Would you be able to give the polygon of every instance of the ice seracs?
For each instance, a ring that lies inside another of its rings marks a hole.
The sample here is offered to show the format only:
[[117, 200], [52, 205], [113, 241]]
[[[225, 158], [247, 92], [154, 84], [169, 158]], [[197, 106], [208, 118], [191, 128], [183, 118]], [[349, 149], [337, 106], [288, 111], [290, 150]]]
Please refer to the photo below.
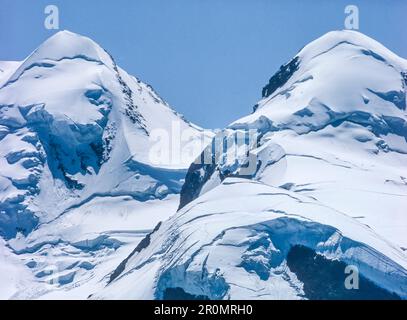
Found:
[[[1, 270], [16, 270], [3, 280], [6, 285], [1, 298], [154, 299], [406, 299], [407, 281], [406, 229], [407, 181], [407, 117], [406, 110], [407, 62], [370, 38], [353, 31], [330, 32], [306, 46], [274, 75], [265, 86], [252, 114], [235, 121], [217, 135], [198, 158], [212, 160], [192, 162], [201, 151], [191, 153], [190, 158], [178, 155], [183, 161], [157, 164], [148, 152], [158, 131], [188, 130], [191, 134], [181, 142], [190, 152], [197, 141], [209, 143], [212, 137], [173, 111], [150, 87], [122, 70], [108, 53], [90, 39], [65, 31], [54, 35], [21, 63], [0, 63], [0, 249]], [[345, 286], [347, 266], [358, 269], [361, 290], [348, 290]]]
[[[353, 31], [336, 31], [327, 34], [304, 47], [294, 59], [297, 63], [290, 77], [274, 76], [270, 82], [274, 84], [273, 90], [263, 90], [264, 96], [252, 114], [236, 121], [229, 126], [227, 130], [242, 130], [255, 129], [261, 137], [258, 145], [252, 148], [252, 154], [256, 148], [263, 148], [272, 142], [285, 152], [280, 161], [264, 167], [264, 159], [258, 159], [263, 168], [255, 173], [255, 179], [274, 186], [281, 186], [312, 197], [357, 219], [373, 228], [387, 239], [405, 248], [407, 239], [403, 236], [407, 223], [405, 212], [407, 187], [405, 169], [407, 152], [406, 79], [407, 62], [368, 37]], [[214, 176], [221, 172], [219, 162], [209, 177], [206, 170], [201, 172], [191, 167], [181, 195], [181, 204], [186, 205], [190, 190], [208, 190], [209, 183], [213, 186]], [[285, 79], [278, 86], [273, 79]], [[203, 180], [196, 187], [195, 180]]]
[[[180, 209], [176, 215], [160, 225], [146, 248], [129, 256], [119, 275], [102, 291], [93, 296], [99, 298], [165, 299], [184, 296], [214, 299], [269, 299], [314, 298], [327, 299], [406, 298], [407, 272], [406, 240], [407, 220], [407, 182], [406, 178], [407, 148], [406, 81], [407, 62], [365, 35], [354, 31], [335, 31], [325, 35], [306, 46], [289, 62], [281, 67], [265, 87], [253, 113], [230, 124], [218, 137], [226, 140], [240, 132], [256, 131], [258, 138], [243, 152], [235, 152], [228, 158], [228, 149], [208, 147], [213, 153], [213, 163], [194, 163], [189, 169], [181, 194]], [[365, 290], [344, 290], [345, 268], [349, 264], [357, 267]], [[243, 177], [239, 175], [254, 154], [256, 161], [255, 170]], [[297, 261], [315, 261], [314, 273], [310, 274], [309, 265], [300, 265]], [[327, 292], [324, 285], [334, 289]]]
[[[179, 192], [189, 163], [198, 155], [188, 150], [191, 154], [180, 158], [184, 162], [155, 164], [151, 161], [149, 152], [153, 142], [151, 138], [157, 129], [169, 132], [174, 126], [190, 134], [179, 143], [183, 146], [209, 143], [211, 134], [190, 123], [172, 109], [151, 87], [121, 69], [110, 54], [90, 39], [68, 31], [61, 31], [49, 38], [22, 62], [0, 62], [0, 235], [21, 259], [28, 264], [39, 283], [46, 283], [45, 287], [20, 292], [27, 298], [40, 296], [58, 286], [76, 286], [97, 275], [95, 266], [101, 261], [107, 262], [109, 254], [119, 251], [129, 243], [135, 244], [157, 224], [175, 212]], [[89, 291], [77, 295], [83, 298], [89, 296]], [[107, 273], [107, 267], [99, 275]]]
[[0, 88], [1, 139], [0, 144], [2, 198], [0, 202], [6, 221], [0, 223], [0, 233], [6, 237], [13, 237], [18, 231], [27, 234], [37, 225], [54, 218], [69, 208], [85, 202], [98, 195], [129, 195], [140, 199], [159, 198], [180, 189], [186, 163], [180, 164], [173, 171], [171, 167], [159, 168], [149, 162], [150, 133], [157, 128], [169, 131], [174, 121], [183, 129], [193, 132], [186, 144], [205, 137], [202, 130], [190, 124], [172, 110], [150, 87], [121, 70], [110, 55], [90, 39], [63, 30], [46, 41], [23, 62]]
[[[178, 288], [192, 296], [201, 296], [211, 299], [288, 299], [307, 298], [307, 283], [302, 283], [288, 265], [287, 257], [294, 246], [304, 246], [329, 259], [338, 260], [358, 267], [361, 274], [379, 287], [386, 289], [389, 298], [393, 293], [404, 298], [407, 284], [407, 257], [397, 248], [381, 238], [368, 227], [342, 213], [300, 194], [246, 179], [228, 178], [221, 184], [189, 204], [157, 229], [151, 236], [151, 244], [128, 259], [126, 267], [119, 276], [95, 297], [102, 298], [154, 299], [166, 299], [170, 291]], [[309, 276], [318, 280], [320, 272]], [[332, 290], [340, 291], [342, 287], [331, 286]], [[320, 286], [329, 285], [320, 278]], [[340, 284], [344, 283], [346, 275], [343, 270], [343, 280]], [[127, 283], [138, 283], [137, 288]], [[345, 298], [339, 294], [336, 298]]]

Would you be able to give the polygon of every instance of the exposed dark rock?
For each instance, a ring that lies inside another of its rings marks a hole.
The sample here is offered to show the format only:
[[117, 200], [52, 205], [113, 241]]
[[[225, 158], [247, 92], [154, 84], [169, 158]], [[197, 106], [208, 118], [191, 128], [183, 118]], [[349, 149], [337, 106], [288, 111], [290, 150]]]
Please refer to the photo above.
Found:
[[347, 265], [340, 261], [330, 260], [318, 254], [313, 250], [303, 246], [293, 246], [287, 256], [287, 264], [291, 271], [295, 273], [300, 281], [304, 284], [304, 290], [306, 298], [314, 300], [400, 300], [399, 296], [379, 287], [368, 279], [359, 274], [359, 289], [347, 289], [345, 286], [345, 280], [348, 275], [344, 272]]
[[158, 231], [161, 225], [161, 222], [159, 222], [152, 232], [147, 235], [137, 246], [129, 256], [119, 264], [119, 265], [113, 272], [110, 277], [109, 282], [110, 283], [116, 279], [124, 270], [129, 259], [137, 253], [140, 252], [147, 247], [150, 243], [151, 239], [151, 235], [157, 231]]
[[268, 97], [276, 91], [276, 90], [284, 85], [298, 69], [299, 65], [299, 57], [295, 57], [295, 58], [290, 61], [290, 62], [286, 64], [281, 66], [278, 72], [270, 78], [269, 83], [263, 88], [262, 92], [262, 96], [263, 98]]

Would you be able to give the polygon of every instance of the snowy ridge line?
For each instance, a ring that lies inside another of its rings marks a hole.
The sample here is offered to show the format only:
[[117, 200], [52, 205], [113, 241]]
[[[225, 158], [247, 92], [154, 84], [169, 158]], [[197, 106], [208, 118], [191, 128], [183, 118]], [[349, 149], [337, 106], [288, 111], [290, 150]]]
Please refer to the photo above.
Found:
[[55, 64], [51, 63], [52, 62], [60, 62], [66, 60], [73, 60], [80, 59], [88, 62], [92, 62], [96, 63], [100, 65], [104, 65], [108, 67], [106, 64], [99, 60], [93, 59], [89, 57], [82, 55], [76, 55], [78, 56], [69, 57], [65, 57], [55, 60], [53, 60], [48, 58], [44, 58], [42, 62], [35, 62], [25, 68], [21, 71], [17, 70], [10, 78], [9, 80], [0, 87], [0, 90], [6, 87], [19, 80], [21, 76], [23, 76], [25, 72], [31, 70], [31, 69], [36, 67], [43, 68], [52, 68], [56, 66]]
[[[329, 32], [306, 46], [271, 78], [262, 93], [263, 98], [256, 106], [253, 113], [230, 124], [224, 132], [226, 137], [232, 137], [239, 130], [257, 130], [261, 135], [256, 143], [250, 144], [247, 152], [239, 152], [229, 159], [228, 149], [212, 151], [212, 164], [191, 164], [182, 190], [180, 205], [176, 214], [162, 224], [159, 230], [152, 234], [149, 246], [128, 259], [120, 276], [91, 298], [172, 299], [179, 293], [180, 297], [218, 299], [293, 299], [316, 298], [315, 292], [326, 293], [320, 299], [333, 298], [339, 299], [379, 297], [388, 299], [407, 298], [407, 257], [401, 249], [406, 247], [404, 232], [407, 226], [405, 212], [407, 191], [404, 176], [407, 147], [406, 96], [406, 62], [370, 38], [353, 31]], [[363, 283], [372, 292], [342, 290], [346, 265], [357, 266]], [[309, 259], [311, 253], [321, 269], [308, 278], [303, 276], [306, 268], [294, 262]], [[256, 155], [257, 165], [254, 174], [236, 178], [247, 163], [250, 154]], [[131, 282], [143, 283], [143, 288], [127, 287]], [[331, 295], [320, 284], [326, 284], [333, 290]], [[337, 279], [328, 278], [336, 272]]]
[[115, 280], [115, 279], [119, 277], [124, 270], [129, 259], [142, 250], [147, 247], [150, 243], [152, 234], [158, 231], [161, 225], [160, 221], [155, 228], [143, 238], [137, 246], [130, 254], [126, 259], [122, 261], [119, 265], [111, 274], [109, 279], [108, 284]]
[[[160, 250], [158, 251], [165, 253], [165, 256], [168, 255], [171, 257], [169, 261], [164, 264], [168, 267], [164, 267], [163, 271], [159, 273], [164, 274], [168, 269], [166, 268], [173, 268], [170, 266], [174, 266], [177, 264], [178, 266], [177, 260], [182, 258], [185, 254], [182, 254], [182, 256], [171, 254], [171, 250], [179, 250], [184, 251], [183, 245], [178, 245], [173, 243], [174, 239], [178, 244], [181, 240], [183, 244], [187, 240], [195, 233], [193, 232], [188, 232], [188, 234], [184, 236], [180, 235], [185, 232], [183, 232], [184, 227], [182, 227], [180, 232], [182, 233], [177, 235], [176, 236], [177, 232], [173, 234], [175, 235], [168, 239], [167, 239], [166, 243], [171, 243], [170, 247], [164, 245], [164, 247]], [[231, 227], [229, 227], [223, 230], [209, 242], [204, 243], [200, 245], [199, 249], [195, 253], [191, 255], [191, 259], [189, 259], [184, 263], [183, 264], [182, 270], [185, 270], [183, 271], [177, 271], [177, 274], [188, 274], [188, 266], [192, 263], [193, 259], [193, 257], [197, 256], [207, 247], [211, 247], [215, 242], [220, 240], [223, 237], [230, 231], [235, 230], [237, 230], [241, 228], [245, 228], [249, 229], [254, 227], [256, 225], [249, 225], [245, 226], [240, 224], [239, 225]], [[387, 265], [386, 269], [387, 268], [391, 267], [392, 269], [397, 268], [394, 270], [399, 270], [402, 274], [406, 275], [406, 270], [399, 265], [397, 264], [395, 265], [393, 261], [389, 260], [388, 258], [384, 258], [380, 255], [377, 256], [378, 252], [375, 250], [369, 247], [370, 246], [362, 245], [364, 246], [360, 249], [366, 251], [364, 252], [372, 256], [372, 254], [381, 260], [384, 265]], [[150, 262], [159, 259], [163, 259], [159, 257], [163, 255], [157, 252], [152, 255], [150, 259], [148, 259], [144, 262], [141, 262], [141, 264], [135, 268], [129, 266], [127, 273], [124, 273], [119, 279], [123, 277], [124, 280], [126, 275], [127, 274], [136, 272], [146, 264]], [[172, 223], [170, 227], [173, 231], [174, 230], [180, 226], [185, 226], [196, 220], [197, 219], [192, 219], [185, 222], [177, 222], [176, 224]], [[290, 219], [294, 221], [298, 221], [299, 218], [301, 220], [306, 219], [303, 221], [308, 221], [311, 223], [315, 223], [307, 217], [297, 216], [296, 220], [292, 218], [293, 216], [289, 215], [292, 217], [286, 219]], [[195, 207], [200, 205], [198, 203], [191, 208], [185, 208], [182, 210], [189, 213], [192, 209], [193, 211], [194, 209], [197, 214], [199, 211], [202, 211]], [[264, 227], [269, 227], [269, 223], [274, 220], [269, 220], [271, 221], [266, 220], [266, 221], [260, 223], [257, 225]], [[185, 290], [190, 293], [198, 295], [203, 293], [199, 290], [194, 292], [190, 290], [192, 289], [190, 288], [186, 288], [184, 287]], [[326, 255], [331, 257], [332, 259], [332, 254], [336, 249], [334, 248], [330, 250], [332, 251], [327, 251]], [[185, 280], [180, 280], [180, 282], [170, 284], [175, 287], [181, 284], [181, 283], [185, 283]], [[212, 215], [204, 214], [206, 215], [200, 215], [199, 217], [203, 219], [208, 218]], [[284, 214], [279, 214], [278, 217], [277, 221], [282, 218], [286, 217], [288, 215]], [[179, 213], [175, 219], [179, 220], [183, 216], [182, 212]], [[190, 246], [191, 247], [195, 247], [196, 243], [201, 241], [197, 240], [197, 242], [193, 242], [193, 240]], [[402, 255], [398, 256], [402, 259], [404, 259], [404, 263], [406, 263], [405, 259], [407, 258]], [[238, 244], [235, 246], [240, 247], [245, 246], [243, 243], [239, 245]], [[352, 260], [347, 260], [346, 255], [344, 257], [345, 261], [350, 261], [355, 262]], [[346, 238], [345, 237], [343, 241], [353, 241], [351, 240]], [[200, 287], [203, 285], [203, 289], [207, 286], [203, 284], [201, 284]], [[334, 228], [332, 234], [336, 234], [336, 232]], [[339, 242], [338, 244], [334, 245], [337, 247], [340, 246]], [[331, 238], [327, 234], [326, 239]], [[364, 272], [368, 273], [370, 269], [368, 269]], [[212, 296], [211, 298], [222, 298], [220, 297], [216, 297]], [[141, 261], [142, 261], [146, 258], [141, 257]], [[244, 184], [246, 182], [240, 182], [240, 184]], [[231, 218], [235, 221], [239, 221], [238, 220]], [[204, 205], [206, 203], [202, 202], [200, 202]], [[186, 252], [190, 249], [186, 248]], [[348, 220], [352, 220], [353, 219], [347, 218]], [[164, 231], [163, 230], [164, 234], [166, 233], [165, 229]], [[194, 239], [199, 238], [199, 234], [196, 238]], [[322, 249], [318, 251], [320, 251], [324, 253], [325, 254], [322, 250]], [[301, 237], [307, 238], [303, 235]], [[360, 245], [356, 245], [357, 248]], [[210, 250], [212, 250], [216, 248], [215, 246], [214, 248]], [[157, 296], [158, 299], [161, 296]], [[329, 228], [332, 229], [331, 225]], [[188, 254], [185, 256], [189, 256], [189, 254]], [[175, 248], [179, 248], [180, 249], [175, 249]], [[189, 282], [187, 281], [186, 281], [187, 284]], [[258, 219], [262, 219], [261, 217]], [[168, 223], [165, 223], [168, 225], [169, 221]], [[286, 232], [290, 232], [289, 230]], [[289, 247], [288, 243], [287, 246]], [[398, 252], [397, 250], [394, 251]], [[214, 194], [214, 192], [211, 193]], [[152, 236], [155, 237], [155, 235]], [[337, 254], [336, 257], [338, 257]], [[138, 261], [137, 257], [136, 258]], [[156, 257], [155, 259], [153, 258]], [[175, 261], [173, 260], [176, 259]], [[190, 261], [189, 263], [187, 262]]]
[[[360, 50], [362, 53], [387, 64], [390, 67], [400, 72], [400, 69], [395, 67], [392, 63], [388, 62], [385, 58], [371, 50], [366, 50], [362, 45], [352, 42], [348, 40], [344, 40], [335, 44], [329, 48], [313, 56], [309, 57], [307, 63], [327, 53], [340, 46], [345, 44], [360, 48]], [[313, 79], [312, 75], [300, 80], [296, 80], [292, 85], [288, 86], [290, 88], [282, 90], [281, 87], [285, 86], [288, 81], [284, 82], [281, 86], [277, 88], [273, 91], [274, 95], [270, 96], [270, 93], [265, 97], [266, 99], [262, 102], [266, 103], [269, 102], [275, 98], [276, 96], [281, 95], [287, 91], [291, 91], [294, 85], [305, 81]], [[291, 64], [301, 62], [301, 58], [305, 55], [306, 57], [308, 48], [311, 44], [302, 49], [291, 61], [281, 67], [280, 71]], [[387, 55], [392, 55], [399, 62], [404, 62], [406, 70], [407, 68], [407, 60], [401, 58], [397, 56], [388, 49], [383, 47]], [[345, 30], [341, 32], [347, 32], [354, 33], [353, 31]], [[330, 33], [324, 36], [329, 38]], [[298, 68], [295, 68], [294, 72], [298, 71]], [[294, 74], [290, 73], [290, 78]], [[263, 90], [267, 88], [265, 87]]]
[[126, 104], [126, 109], [125, 114], [130, 118], [133, 123], [138, 125], [144, 132], [148, 136], [150, 136], [146, 126], [144, 117], [142, 115], [138, 110], [138, 107], [135, 105], [132, 97], [133, 93], [129, 86], [127, 84], [122, 78], [120, 72], [116, 63], [113, 57], [106, 50], [106, 52], [110, 57], [112, 61], [114, 71], [115, 71], [117, 79], [122, 89], [122, 93], [123, 93]]
[[[0, 220], [0, 230], [4, 224], [8, 238], [21, 231], [27, 235], [32, 229], [28, 222], [30, 217], [38, 217], [40, 224], [62, 216], [77, 202], [85, 204], [95, 196], [131, 195], [140, 199], [163, 198], [165, 194], [178, 192], [187, 163], [179, 164], [175, 170], [170, 166], [165, 170], [149, 164], [148, 152], [150, 142], [147, 129], [170, 128], [173, 122], [180, 122], [182, 129], [192, 129], [195, 135], [185, 144], [201, 138], [204, 133], [180, 119], [169, 106], [145, 85], [118, 67], [113, 57], [90, 39], [66, 31], [57, 33], [41, 45], [22, 63], [14, 75], [21, 74], [0, 90], [1, 119], [0, 150], [8, 163], [0, 169], [0, 175], [8, 178], [1, 178], [0, 185], [5, 191], [2, 195], [4, 199], [18, 200], [18, 210], [25, 211], [17, 217], [7, 205], [7, 223]], [[38, 152], [42, 149], [43, 169], [35, 173], [31, 162], [40, 160], [33, 158]], [[51, 61], [54, 68], [33, 68], [46, 63], [51, 67]], [[27, 133], [31, 139], [21, 137]], [[49, 190], [48, 186], [54, 186], [55, 190]], [[39, 191], [34, 194], [28, 191], [35, 190]], [[10, 145], [13, 150], [8, 152]]]
[[[407, 299], [407, 272], [406, 237], [407, 178], [404, 173], [407, 160], [407, 117], [406, 112], [407, 62], [368, 37], [352, 31], [330, 32], [306, 46], [268, 81], [252, 113], [232, 123], [214, 137], [187, 121], [158, 96], [151, 87], [119, 68], [111, 54], [89, 39], [65, 31], [55, 34], [20, 64], [0, 64], [5, 71], [0, 84], [0, 195], [0, 230], [8, 240], [0, 243], [0, 259], [6, 258], [5, 269], [25, 270], [3, 295], [7, 298], [173, 299], [179, 297], [197, 299], [328, 299], [368, 298]], [[173, 131], [175, 121], [181, 131], [193, 129], [189, 143], [212, 140], [204, 149], [195, 152], [190, 162], [209, 153], [210, 163], [185, 163], [182, 152], [179, 163], [167, 162], [156, 166], [149, 153], [153, 130]], [[346, 266], [355, 266], [360, 274], [361, 290], [344, 290]], [[217, 147], [216, 138], [235, 144]], [[3, 86], [10, 73], [17, 79]], [[251, 130], [256, 132], [256, 140], [246, 135]], [[236, 142], [243, 132], [244, 145]]]
[[[0, 232], [5, 238], [16, 269], [19, 265], [31, 275], [20, 289], [14, 287], [3, 296], [27, 299], [38, 298], [42, 299], [70, 297], [86, 299], [95, 289], [103, 286], [108, 280], [107, 274], [111, 272], [158, 222], [166, 219], [175, 212], [178, 194], [189, 163], [165, 164], [162, 168], [151, 163], [148, 152], [152, 143], [147, 132], [159, 128], [171, 130], [173, 122], [179, 124], [181, 130], [193, 130], [185, 144], [211, 138], [203, 130], [184, 120], [146, 84], [126, 73], [104, 49], [90, 39], [63, 30], [57, 33], [41, 45], [21, 63], [0, 62], [0, 67], [7, 71], [0, 75], [0, 190]], [[140, 121], [140, 125], [131, 120], [132, 113]]]

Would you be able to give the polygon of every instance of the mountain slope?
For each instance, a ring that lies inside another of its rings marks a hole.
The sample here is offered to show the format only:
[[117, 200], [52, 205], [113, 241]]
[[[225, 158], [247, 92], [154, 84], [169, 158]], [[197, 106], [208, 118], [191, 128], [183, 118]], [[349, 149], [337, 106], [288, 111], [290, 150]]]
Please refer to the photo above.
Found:
[[[104, 49], [90, 39], [67, 31], [62, 31], [49, 38], [22, 62], [0, 62], [0, 236], [6, 240], [5, 246], [34, 278], [27, 288], [11, 293], [14, 298], [63, 297], [86, 298], [100, 283], [104, 284], [103, 279], [159, 221], [164, 220], [175, 212], [181, 187], [189, 164], [210, 140], [213, 135], [187, 121], [158, 96], [151, 87], [125, 72]], [[168, 147], [180, 145], [173, 157], [158, 158], [153, 152], [162, 132], [168, 135]]]
[[[406, 74], [407, 62], [368, 37], [353, 31], [329, 32], [305, 47], [273, 76], [262, 92], [263, 96], [250, 115], [234, 122], [216, 137], [201, 157], [212, 161], [191, 164], [181, 192], [180, 211], [149, 235], [149, 245], [134, 252], [122, 263], [113, 280], [96, 298], [167, 298], [204, 296], [211, 299], [358, 298], [406, 298], [407, 273], [406, 238], [407, 221], [404, 208], [407, 204], [407, 182], [405, 174], [407, 155]], [[357, 266], [361, 277], [361, 290], [344, 290], [346, 265]], [[306, 261], [310, 256], [316, 267], [312, 273], [297, 261]], [[136, 282], [142, 287], [129, 285]]]
[[27, 235], [36, 225], [53, 219], [68, 209], [90, 200], [97, 195], [129, 195], [138, 199], [161, 198], [167, 194], [177, 192], [189, 161], [184, 159], [184, 163], [155, 165], [150, 158], [151, 133], [158, 129], [170, 132], [175, 123], [181, 130], [188, 130], [191, 134], [185, 144], [193, 144], [206, 138], [202, 130], [187, 122], [170, 108], [149, 86], [130, 76], [118, 67], [110, 55], [90, 39], [65, 31], [58, 33], [46, 41], [26, 59], [0, 88], [0, 117], [2, 133], [0, 143], [0, 183], [2, 191], [0, 202], [1, 210], [6, 213], [0, 221], [0, 234], [6, 237], [13, 237], [19, 231]]
[[0, 86], [2, 86], [10, 77], [16, 70], [19, 66], [20, 66], [21, 62], [15, 61], [0, 61]]
[[[407, 152], [406, 72], [407, 61], [399, 58], [373, 40], [357, 32], [344, 31], [329, 33], [305, 47], [292, 61], [297, 61], [296, 71], [272, 93], [270, 83], [275, 83], [284, 67], [273, 77], [263, 91], [265, 95], [252, 114], [236, 121], [229, 126], [230, 133], [224, 133], [225, 137], [239, 130], [247, 131], [251, 129], [257, 132], [261, 141], [251, 148], [258, 159], [267, 152], [271, 152], [252, 175], [257, 180], [307, 195], [354, 217], [374, 228], [387, 238], [403, 247], [407, 247], [404, 231], [407, 226], [405, 216], [407, 183], [405, 171]], [[194, 183], [204, 177], [198, 174], [199, 168], [191, 167], [181, 197], [181, 207], [197, 196], [200, 190], [206, 191], [221, 181], [225, 171], [236, 170], [222, 161], [211, 176], [204, 179], [197, 188]], [[227, 161], [233, 163], [233, 158]]]
[[[162, 225], [151, 236], [151, 244], [130, 258], [120, 275], [100, 293], [95, 296], [99, 298], [140, 299], [166, 299], [172, 290], [179, 288], [192, 296], [204, 296], [210, 299], [286, 299], [307, 298], [307, 292], [298, 277], [288, 266], [287, 257], [294, 246], [304, 246], [329, 259], [339, 260], [358, 267], [361, 274], [377, 285], [386, 289], [389, 297], [393, 292], [405, 299], [407, 284], [407, 257], [396, 248], [376, 235], [372, 230], [349, 217], [305, 196], [245, 179], [227, 178], [222, 184], [201, 196], [198, 201], [192, 202]], [[317, 273], [309, 276], [327, 285]], [[342, 269], [342, 286], [346, 276]], [[332, 291], [338, 288], [332, 286]]]

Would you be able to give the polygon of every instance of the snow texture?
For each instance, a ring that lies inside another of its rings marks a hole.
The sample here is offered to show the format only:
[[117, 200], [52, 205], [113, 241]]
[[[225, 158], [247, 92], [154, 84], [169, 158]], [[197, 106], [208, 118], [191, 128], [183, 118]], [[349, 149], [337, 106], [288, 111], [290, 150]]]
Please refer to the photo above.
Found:
[[18, 298], [47, 298], [50, 294], [54, 298], [87, 298], [95, 287], [104, 283], [104, 278], [159, 221], [164, 220], [174, 213], [178, 204], [178, 197], [189, 163], [196, 157], [197, 153], [180, 157], [183, 162], [158, 165], [151, 162], [149, 153], [152, 142], [150, 135], [157, 129], [171, 133], [173, 126], [189, 133], [188, 139], [182, 141], [183, 146], [209, 142], [212, 136], [187, 121], [156, 94], [151, 86], [128, 74], [118, 66], [112, 56], [90, 39], [67, 31], [62, 31], [49, 38], [22, 62], [0, 62], [0, 238], [4, 239], [8, 249], [2, 259], [17, 254], [9, 268], [18, 260], [35, 282], [28, 287], [13, 293], [12, 286], [6, 292], [1, 285], [1, 293]]
[[[166, 299], [176, 297], [210, 299], [300, 299], [349, 297], [343, 287], [347, 273], [336, 272], [349, 265], [357, 267], [366, 289], [354, 292], [353, 298], [407, 298], [407, 219], [405, 209], [407, 205], [407, 117], [406, 110], [407, 62], [363, 34], [352, 31], [330, 32], [306, 46], [292, 59], [281, 67], [263, 88], [262, 97], [251, 114], [232, 123], [213, 138], [172, 110], [150, 87], [122, 70], [108, 53], [90, 39], [66, 31], [55, 34], [22, 62], [0, 62], [0, 271], [1, 276], [0, 299]], [[186, 145], [204, 141], [212, 163], [192, 162], [203, 150], [182, 158], [184, 163], [156, 165], [150, 160], [151, 136], [155, 129], [171, 131], [174, 124], [192, 133]], [[253, 129], [257, 137], [230, 152], [235, 143], [217, 148], [216, 140], [235, 141], [238, 136], [249, 135]], [[323, 268], [320, 272], [305, 274], [314, 267]], [[298, 261], [314, 261], [304, 267]], [[254, 160], [253, 170], [247, 170]]]
[[[191, 164], [181, 192], [180, 210], [153, 234], [149, 246], [127, 259], [126, 264], [120, 275], [95, 297], [103, 298], [164, 299], [171, 291], [213, 299], [296, 299], [311, 298], [304, 288], [310, 284], [302, 282], [286, 262], [293, 248], [307, 248], [330, 261], [357, 266], [362, 277], [394, 297], [406, 298], [407, 275], [406, 232], [407, 181], [405, 175], [407, 159], [406, 79], [407, 61], [397, 56], [372, 39], [353, 31], [336, 31], [327, 34], [306, 46], [288, 63], [282, 66], [265, 87], [253, 113], [232, 123], [217, 136], [221, 139], [232, 138], [240, 132], [257, 131], [259, 138], [244, 151], [229, 154], [227, 149], [216, 149], [215, 141], [208, 147], [212, 152], [213, 164]], [[249, 175], [239, 174], [253, 154], [256, 161], [255, 170]], [[142, 285], [142, 289], [124, 285], [136, 282]], [[310, 276], [323, 282], [322, 275], [315, 274]], [[346, 276], [343, 272], [342, 286]]]

